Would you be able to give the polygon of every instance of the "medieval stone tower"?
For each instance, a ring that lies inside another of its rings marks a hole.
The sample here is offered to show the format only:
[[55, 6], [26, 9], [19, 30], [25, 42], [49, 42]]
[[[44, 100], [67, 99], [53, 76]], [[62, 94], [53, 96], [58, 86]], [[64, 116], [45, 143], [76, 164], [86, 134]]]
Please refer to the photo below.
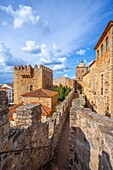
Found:
[[81, 81], [83, 79], [83, 75], [84, 75], [88, 72], [88, 68], [83, 62], [82, 60], [80, 63], [76, 68], [76, 80]]
[[35, 89], [40, 88], [46, 89], [52, 86], [53, 84], [53, 71], [50, 69], [42, 65], [40, 65], [39, 69], [38, 66], [36, 65], [35, 64], [34, 68], [30, 65], [26, 66], [27, 65], [23, 66], [14, 67], [14, 103], [17, 104], [21, 103], [21, 95], [24, 93], [29, 92], [33, 90], [37, 90]]

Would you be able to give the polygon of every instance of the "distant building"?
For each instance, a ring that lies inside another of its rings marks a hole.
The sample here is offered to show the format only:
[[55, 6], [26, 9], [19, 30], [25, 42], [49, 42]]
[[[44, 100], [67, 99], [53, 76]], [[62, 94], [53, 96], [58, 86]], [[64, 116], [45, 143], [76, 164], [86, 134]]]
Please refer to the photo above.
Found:
[[6, 94], [8, 98], [8, 105], [13, 105], [14, 103], [14, 91], [13, 84], [2, 84], [4, 85], [0, 85], [0, 90], [5, 91], [6, 91]]
[[90, 69], [89, 73], [83, 76], [83, 82], [84, 92], [88, 100], [88, 104], [92, 106], [93, 110], [94, 110], [98, 113], [111, 117], [113, 117], [113, 21], [110, 21], [99, 39], [94, 49], [96, 50], [96, 60], [91, 63], [89, 67], [90, 67]]
[[82, 81], [84, 75], [88, 72], [88, 68], [83, 62], [82, 60], [80, 63], [76, 68], [76, 80], [81, 81]]
[[60, 86], [58, 85], [62, 84], [62, 86], [66, 86], [71, 88], [75, 87], [74, 86], [75, 81], [67, 77], [66, 77], [60, 76], [62, 77], [54, 78], [53, 81], [54, 87], [55, 85]]

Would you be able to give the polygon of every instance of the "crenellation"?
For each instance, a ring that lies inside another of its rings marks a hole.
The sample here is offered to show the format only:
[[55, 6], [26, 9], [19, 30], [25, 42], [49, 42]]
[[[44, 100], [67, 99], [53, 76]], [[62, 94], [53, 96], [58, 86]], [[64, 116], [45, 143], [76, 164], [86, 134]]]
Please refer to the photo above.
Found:
[[34, 67], [34, 70], [38, 70], [38, 66], [36, 64]]
[[42, 65], [40, 65], [39, 69], [43, 69], [41, 70], [46, 71], [52, 73], [53, 71], [47, 67], [46, 67]]
[[20, 69], [21, 70], [25, 69], [24, 68], [21, 64]]
[[[12, 170], [13, 169], [18, 170], [18, 168], [21, 169], [25, 169], [29, 167], [30, 170], [32, 169], [35, 170], [39, 169], [50, 161], [52, 160], [56, 147], [58, 143], [59, 137], [61, 133], [63, 125], [67, 117], [69, 112], [68, 110], [68, 106], [67, 102], [72, 100], [74, 96], [74, 89], [73, 89], [66, 98], [63, 102], [63, 105], [62, 103], [58, 106], [57, 107], [57, 112], [53, 113], [52, 117], [48, 117], [46, 122], [44, 123], [41, 122], [41, 109], [39, 104], [29, 104], [18, 107], [17, 111], [16, 126], [10, 129], [10, 127], [8, 126], [3, 125], [4, 129], [4, 133], [0, 131], [0, 134], [4, 134], [4, 135], [0, 140], [0, 144], [2, 143], [0, 150], [6, 152], [5, 154], [2, 154], [0, 162], [1, 170], [4, 170], [6, 166], [7, 168], [8, 166], [8, 170]], [[7, 151], [11, 151], [15, 151], [11, 153], [7, 153]], [[59, 109], [62, 108], [65, 107], [65, 109]], [[68, 98], [69, 98], [71, 99], [69, 101]], [[63, 110], [64, 110], [66, 111], [64, 113]], [[31, 158], [32, 156], [32, 160], [31, 162]], [[62, 115], [61, 114], [62, 111]]]

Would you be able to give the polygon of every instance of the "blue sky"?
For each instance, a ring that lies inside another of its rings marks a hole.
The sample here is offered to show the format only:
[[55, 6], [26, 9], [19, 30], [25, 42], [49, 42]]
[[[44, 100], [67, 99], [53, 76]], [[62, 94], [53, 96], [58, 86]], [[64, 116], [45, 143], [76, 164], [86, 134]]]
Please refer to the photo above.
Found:
[[113, 0], [85, 0], [87, 1], [82, 0], [76, 1], [78, 0], [28, 0], [0, 0], [0, 83], [13, 82], [13, 66], [28, 64], [35, 65], [43, 64], [53, 69], [54, 73], [54, 77], [63, 76], [67, 76], [71, 78], [75, 78], [75, 68], [78, 63], [82, 60], [87, 64], [88, 64], [95, 59], [95, 54], [94, 47], [107, 24], [111, 20], [113, 20]]

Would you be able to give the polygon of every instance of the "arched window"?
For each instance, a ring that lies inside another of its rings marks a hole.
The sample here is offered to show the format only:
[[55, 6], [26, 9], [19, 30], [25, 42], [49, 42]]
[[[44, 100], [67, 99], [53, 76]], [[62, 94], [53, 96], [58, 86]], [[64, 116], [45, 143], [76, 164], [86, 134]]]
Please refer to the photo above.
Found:
[[97, 50], [97, 61], [99, 58], [99, 50]]
[[103, 55], [103, 49], [104, 51], [103, 47], [103, 43], [101, 46], [101, 58]]
[[108, 45], [109, 41], [107, 36], [106, 41], [106, 51], [108, 51]]

